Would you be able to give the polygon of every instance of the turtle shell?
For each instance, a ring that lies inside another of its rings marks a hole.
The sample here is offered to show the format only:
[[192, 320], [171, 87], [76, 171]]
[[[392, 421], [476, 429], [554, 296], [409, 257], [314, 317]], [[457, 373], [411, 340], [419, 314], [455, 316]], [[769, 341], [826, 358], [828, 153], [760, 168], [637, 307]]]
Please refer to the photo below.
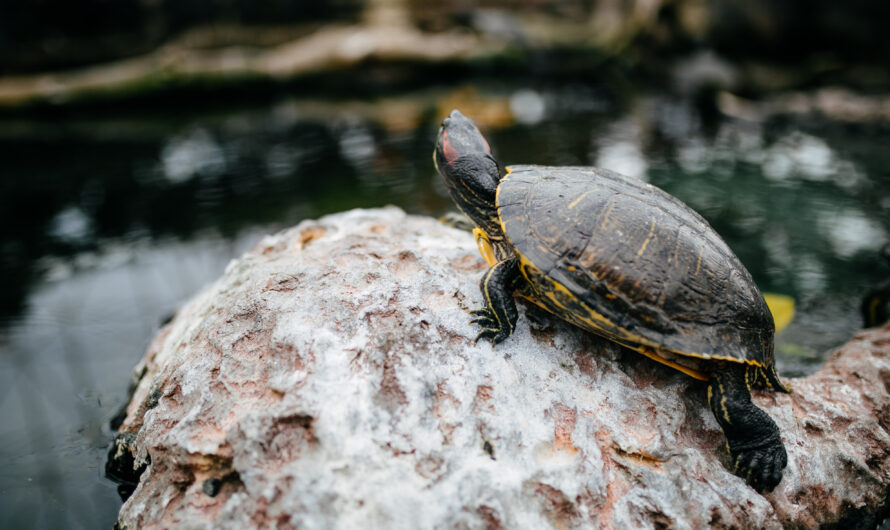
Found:
[[693, 369], [689, 374], [700, 378], [709, 360], [735, 361], [772, 369], [774, 325], [769, 309], [748, 271], [725, 243], [701, 216], [677, 199], [649, 184], [604, 169], [585, 167], [551, 167], [524, 165], [510, 167], [498, 187], [496, 203], [505, 238], [520, 259], [520, 269], [528, 281], [526, 297], [570, 322], [674, 366], [670, 359]]

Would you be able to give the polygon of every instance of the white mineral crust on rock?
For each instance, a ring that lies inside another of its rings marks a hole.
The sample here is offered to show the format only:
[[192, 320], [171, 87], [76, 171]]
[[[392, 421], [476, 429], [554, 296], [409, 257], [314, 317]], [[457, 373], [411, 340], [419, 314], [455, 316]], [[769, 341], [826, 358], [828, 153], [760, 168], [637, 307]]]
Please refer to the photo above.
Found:
[[190, 301], [156, 338], [136, 371], [137, 384], [119, 439], [119, 453], [132, 452], [138, 465], [149, 463], [136, 490], [122, 508], [118, 523], [124, 528], [210, 528], [401, 529], [466, 528], [774, 528], [878, 520], [887, 503], [890, 474], [890, 328], [858, 335], [815, 375], [793, 381], [794, 395], [755, 393], [754, 400], [777, 421], [790, 456], [783, 480], [774, 492], [760, 495], [727, 470], [723, 435], [705, 402], [706, 385], [549, 317], [525, 318], [536, 311], [520, 303], [520, 319], [514, 335], [499, 346], [472, 342], [478, 330], [469, 324], [468, 311], [482, 304], [477, 282], [486, 268], [469, 233], [394, 208], [352, 211], [307, 222], [267, 238], [229, 266], [221, 279]]

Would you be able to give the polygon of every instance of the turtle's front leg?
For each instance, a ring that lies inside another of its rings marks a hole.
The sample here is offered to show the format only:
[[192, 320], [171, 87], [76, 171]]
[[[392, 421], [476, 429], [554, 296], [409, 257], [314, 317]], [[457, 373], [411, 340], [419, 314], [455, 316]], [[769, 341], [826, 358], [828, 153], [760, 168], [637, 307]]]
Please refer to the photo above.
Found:
[[476, 338], [476, 342], [483, 338], [491, 340], [495, 345], [513, 334], [518, 314], [513, 295], [520, 276], [517, 258], [512, 258], [499, 262], [490, 268], [480, 281], [480, 287], [486, 306], [470, 313], [475, 317], [471, 323], [480, 325], [483, 329]]
[[787, 454], [777, 426], [770, 416], [752, 403], [749, 389], [746, 383], [746, 374], [747, 366], [738, 364], [726, 364], [713, 374], [708, 389], [708, 398], [710, 407], [725, 433], [736, 474], [744, 478], [754, 488], [759, 491], [771, 491], [781, 481], [782, 471], [787, 463]]

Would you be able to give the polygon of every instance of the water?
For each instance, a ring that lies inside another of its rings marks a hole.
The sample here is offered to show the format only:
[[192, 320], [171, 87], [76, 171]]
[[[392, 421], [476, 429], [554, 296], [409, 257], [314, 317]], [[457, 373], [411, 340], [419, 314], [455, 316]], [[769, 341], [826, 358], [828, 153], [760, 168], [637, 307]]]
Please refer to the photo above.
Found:
[[777, 358], [783, 376], [803, 375], [814, 371], [832, 348], [845, 342], [861, 325], [858, 306], [861, 293], [890, 275], [876, 255], [890, 233], [889, 127], [874, 125], [849, 125], [811, 118], [782, 119], [754, 122], [717, 117], [685, 98], [657, 93], [628, 98], [596, 85], [527, 87], [441, 88], [370, 101], [354, 101], [299, 98], [246, 107], [185, 112], [157, 109], [144, 113], [72, 113], [63, 117], [0, 120], [3, 175], [0, 184], [0, 521], [2, 528], [110, 527], [121, 504], [114, 485], [103, 478], [105, 451], [113, 435], [107, 424], [125, 401], [130, 372], [154, 334], [183, 301], [220, 274], [227, 263], [264, 234], [309, 218], [350, 208], [395, 204], [413, 213], [439, 215], [452, 207], [432, 167], [431, 154], [439, 119], [455, 106], [479, 122], [501, 162], [602, 166], [642, 178], [678, 196], [706, 217], [748, 266], [762, 290], [793, 296], [798, 306], [794, 323], [778, 337]]

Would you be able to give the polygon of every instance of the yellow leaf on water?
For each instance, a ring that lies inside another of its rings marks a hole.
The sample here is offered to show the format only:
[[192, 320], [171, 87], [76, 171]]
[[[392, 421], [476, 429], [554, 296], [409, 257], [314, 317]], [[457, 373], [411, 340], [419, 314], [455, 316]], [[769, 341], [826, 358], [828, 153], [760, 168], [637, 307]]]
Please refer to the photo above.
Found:
[[789, 296], [775, 293], [764, 293], [764, 298], [773, 316], [776, 330], [777, 333], [781, 331], [787, 327], [793, 319], [795, 310], [795, 304], [794, 299]]

